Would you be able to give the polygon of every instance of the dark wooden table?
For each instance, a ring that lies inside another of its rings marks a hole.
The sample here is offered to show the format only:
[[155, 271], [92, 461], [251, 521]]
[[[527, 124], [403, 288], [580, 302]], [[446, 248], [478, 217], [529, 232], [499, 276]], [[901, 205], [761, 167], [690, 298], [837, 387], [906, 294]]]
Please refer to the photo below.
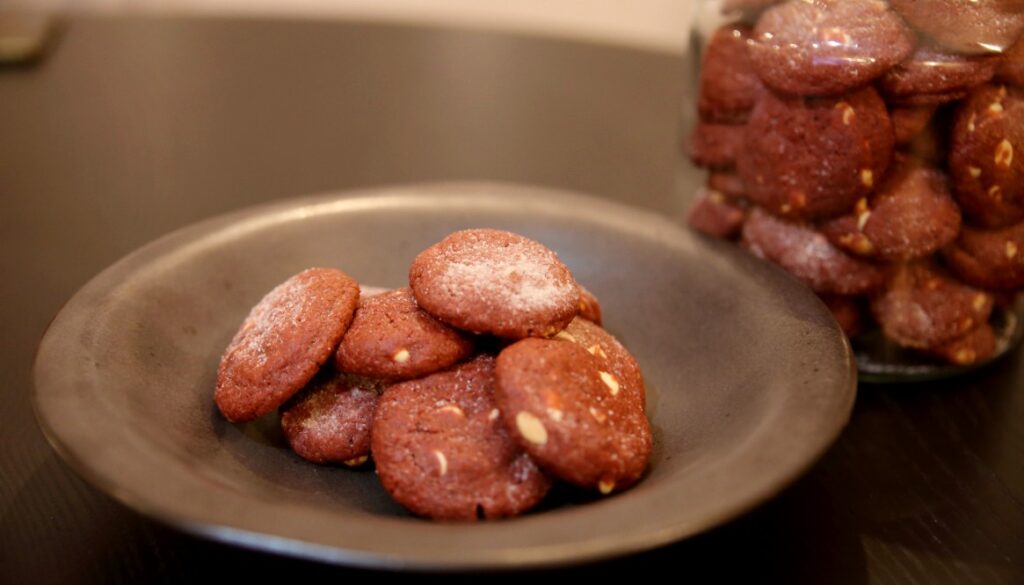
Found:
[[[183, 535], [146, 520], [76, 478], [45, 442], [31, 414], [29, 370], [37, 342], [52, 315], [77, 288], [113, 260], [159, 235], [202, 217], [267, 200], [319, 191], [403, 182], [459, 178], [519, 181], [588, 191], [676, 216], [685, 204], [676, 151], [682, 110], [690, 108], [690, 63], [681, 58], [581, 43], [485, 33], [382, 25], [296, 22], [84, 19], [70, 22], [49, 57], [37, 67], [0, 69], [0, 393], [0, 582], [163, 582], [214, 576], [256, 577], [283, 571], [302, 578], [352, 577], [352, 571], [238, 549]], [[572, 577], [625, 576], [659, 567], [682, 579], [799, 583], [1024, 583], [1024, 361], [1019, 352], [972, 377], [931, 384], [861, 388], [852, 423], [832, 450], [809, 474], [773, 501], [735, 522], [685, 542], [633, 557], [566, 570]]]

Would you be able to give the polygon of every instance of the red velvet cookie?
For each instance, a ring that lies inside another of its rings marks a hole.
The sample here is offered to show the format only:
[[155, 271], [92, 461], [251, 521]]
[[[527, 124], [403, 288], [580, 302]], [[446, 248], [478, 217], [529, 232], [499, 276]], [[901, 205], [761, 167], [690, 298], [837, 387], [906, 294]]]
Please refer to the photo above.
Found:
[[351, 325], [338, 347], [335, 357], [335, 365], [339, 371], [388, 380], [400, 380], [414, 378], [442, 370], [469, 356], [473, 352], [474, 343], [470, 336], [439, 321], [421, 309], [407, 287], [382, 293], [361, 301]]
[[817, 292], [845, 295], [855, 295], [868, 293], [881, 287], [884, 275], [879, 267], [866, 261], [852, 257], [830, 243], [824, 235], [814, 230], [811, 226], [789, 222], [772, 216], [758, 209], [753, 209], [749, 215], [742, 232], [742, 244], [756, 256], [777, 264]]
[[946, 177], [938, 170], [926, 167], [902, 157], [898, 157], [875, 193], [868, 198], [861, 199], [855, 207], [854, 212], [826, 222], [820, 228], [832, 243], [854, 254], [891, 261], [903, 261], [929, 256], [954, 240], [959, 232], [961, 224], [960, 211], [950, 194]]
[[359, 287], [355, 280], [339, 270], [324, 268], [311, 268], [292, 277], [271, 291], [252, 309], [224, 353], [219, 366], [214, 399], [222, 414], [232, 422], [253, 420], [277, 408], [307, 384], [334, 350], [349, 326], [359, 299]]
[[746, 209], [729, 202], [720, 192], [709, 190], [702, 190], [690, 208], [687, 219], [687, 223], [696, 230], [714, 237], [726, 239], [733, 239], [738, 236], [746, 216]]
[[397, 384], [386, 390], [377, 408], [372, 434], [372, 450], [381, 484], [395, 500], [415, 514], [441, 520], [471, 520], [514, 516], [531, 508], [541, 500], [550, 487], [550, 480], [516, 444], [503, 424], [494, 399], [494, 357], [482, 355], [449, 371]]
[[612, 335], [598, 325], [586, 319], [576, 318], [563, 331], [558, 333], [554, 339], [576, 343], [598, 358], [600, 369], [612, 375], [605, 382], [614, 382], [625, 398], [635, 401], [642, 410], [646, 410], [644, 381], [639, 365], [625, 347]]
[[703, 122], [699, 122], [693, 132], [688, 149], [689, 156], [695, 165], [706, 167], [721, 169], [734, 167], [738, 152], [743, 148], [744, 138], [744, 125], [737, 125], [715, 124]]
[[740, 24], [727, 24], [715, 31], [705, 49], [700, 70], [698, 97], [698, 111], [702, 121], [723, 124], [736, 124], [745, 122], [750, 111], [764, 89], [759, 77], [752, 69], [747, 48], [747, 40], [750, 35], [750, 27]]
[[887, 278], [885, 290], [871, 300], [871, 310], [876, 320], [881, 326], [886, 336], [903, 346], [922, 349], [936, 347], [949, 342], [988, 320], [993, 304], [992, 295], [958, 282], [938, 267], [926, 261], [921, 261], [893, 266]]
[[998, 59], [995, 55], [963, 55], [950, 52], [929, 43], [920, 45], [908, 59], [890, 70], [879, 79], [877, 85], [881, 94], [890, 100], [897, 101], [921, 94], [946, 94], [963, 91], [988, 81], [994, 75]]
[[927, 349], [926, 352], [939, 357], [953, 364], [966, 366], [986, 360], [994, 354], [996, 349], [996, 341], [994, 331], [988, 323], [981, 323], [969, 332], [939, 346]]
[[734, 171], [712, 170], [708, 174], [706, 186], [709, 190], [719, 192], [728, 198], [736, 199], [745, 198], [746, 194], [746, 190], [741, 178]]
[[1020, 40], [1004, 53], [997, 69], [996, 78], [1001, 81], [1019, 87], [1024, 87], [1024, 35]]
[[957, 199], [967, 216], [974, 222], [982, 226], [997, 227], [1008, 225], [1024, 219], [1024, 156], [1021, 151], [1024, 147], [1024, 89], [1001, 85], [984, 85], [975, 89], [955, 114], [949, 154], [949, 166]]
[[579, 312], [578, 316], [583, 318], [599, 326], [602, 325], [602, 309], [599, 300], [587, 289], [581, 285], [578, 285], [580, 290]]
[[867, 195], [881, 179], [889, 163], [894, 145], [892, 126], [884, 103], [873, 88], [868, 88], [837, 98], [783, 98], [767, 92], [755, 107], [746, 127], [745, 146], [740, 152], [737, 167], [750, 199], [776, 214], [799, 219], [823, 219], [849, 211], [858, 199]]
[[611, 369], [608, 360], [578, 344], [559, 340], [525, 339], [504, 348], [496, 362], [497, 387], [495, 396], [503, 419], [517, 441], [543, 468], [559, 478], [579, 486], [593, 488], [605, 494], [628, 487], [637, 481], [645, 471], [652, 448], [652, 437], [648, 421], [626, 376], [619, 378]]
[[365, 463], [370, 452], [371, 430], [374, 414], [381, 389], [385, 386], [382, 382], [361, 377], [331, 372], [317, 377], [309, 386], [282, 407], [281, 426], [284, 434], [293, 451], [301, 457], [315, 463], [342, 463], [353, 468]]
[[883, 2], [876, 0], [793, 0], [765, 10], [756, 24], [750, 46], [751, 60], [756, 71], [766, 85], [780, 92], [797, 95], [838, 95], [866, 85], [908, 57], [914, 48], [914, 36], [901, 19]]
[[943, 252], [946, 263], [957, 276], [966, 282], [986, 289], [1003, 290], [1011, 290], [1024, 287], [1024, 222], [1003, 228], [987, 230], [964, 226], [958, 239]]
[[912, 143], [925, 129], [932, 120], [937, 106], [933, 105], [923, 106], [895, 107], [889, 111], [893, 127], [896, 146], [902, 146]]
[[890, 0], [890, 5], [912, 26], [954, 52], [977, 54], [999, 52], [1009, 47], [1019, 38], [1024, 26], [1024, 5], [1018, 0]]

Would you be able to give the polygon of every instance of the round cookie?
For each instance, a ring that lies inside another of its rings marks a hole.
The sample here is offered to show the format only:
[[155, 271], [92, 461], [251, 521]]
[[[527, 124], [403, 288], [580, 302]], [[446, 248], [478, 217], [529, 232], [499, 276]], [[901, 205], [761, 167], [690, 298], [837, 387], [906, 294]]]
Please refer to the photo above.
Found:
[[890, 100], [897, 101], [921, 94], [947, 94], [967, 90], [992, 78], [999, 58], [994, 55], [962, 55], [949, 52], [931, 44], [925, 43], [920, 45], [909, 58], [884, 74], [878, 81], [877, 86], [881, 94]]
[[786, 98], [767, 92], [755, 107], [746, 127], [745, 146], [739, 154], [737, 167], [750, 199], [776, 214], [798, 219], [823, 219], [847, 212], [859, 198], [866, 196], [881, 179], [889, 163], [894, 145], [892, 126], [884, 103], [873, 88], [869, 87], [840, 98]]
[[859, 299], [856, 297], [840, 295], [830, 295], [824, 294], [819, 296], [833, 315], [843, 331], [849, 337], [853, 337], [859, 334], [863, 329], [863, 313]]
[[701, 232], [717, 238], [728, 239], [733, 239], [738, 236], [746, 216], [746, 210], [729, 202], [721, 193], [711, 190], [702, 190], [690, 208], [687, 219], [688, 225]]
[[859, 200], [853, 213], [828, 221], [821, 226], [821, 230], [832, 243], [854, 254], [890, 261], [905, 261], [931, 255], [954, 240], [959, 232], [961, 224], [960, 210], [950, 194], [946, 177], [938, 170], [925, 167], [903, 157], [897, 157], [878, 190], [868, 198]]
[[915, 94], [900, 98], [894, 98], [890, 99], [890, 103], [897, 107], [913, 107], [936, 106], [960, 100], [964, 98], [967, 94], [966, 90], [959, 91], [932, 93], [923, 93]]
[[579, 291], [571, 273], [554, 252], [537, 242], [516, 234], [492, 229], [472, 229], [455, 232], [419, 254], [410, 267], [410, 286], [419, 306], [435, 317], [455, 327], [476, 333], [490, 333], [500, 337], [515, 339], [530, 336], [551, 336], [562, 329], [578, 312]]
[[1024, 87], [1024, 35], [1011, 48], [1004, 53], [997, 69], [996, 76], [998, 80], [1019, 87]]
[[1018, 0], [890, 0], [890, 5], [913, 27], [954, 52], [976, 54], [999, 52], [1011, 46], [1024, 30], [1024, 5]]
[[228, 346], [219, 365], [214, 399], [221, 413], [231, 422], [253, 420], [276, 409], [308, 383], [334, 350], [351, 323], [359, 298], [359, 287], [355, 280], [339, 270], [324, 268], [310, 268], [292, 277], [272, 290], [253, 308]]
[[598, 359], [600, 369], [612, 375], [607, 383], [614, 383], [619, 389], [616, 394], [621, 393], [623, 398], [634, 401], [642, 410], [646, 410], [646, 398], [643, 378], [639, 365], [635, 359], [617, 339], [597, 324], [586, 319], [577, 317], [564, 330], [556, 335], [553, 339], [574, 343], [584, 348]]
[[598, 299], [587, 289], [581, 285], [578, 285], [580, 290], [579, 312], [578, 316], [590, 321], [598, 326], [602, 325], [602, 308]]
[[981, 324], [965, 334], [941, 345], [925, 350], [929, 353], [941, 358], [950, 363], [958, 365], [970, 365], [988, 359], [996, 352], [996, 341], [994, 331], [988, 323]]
[[955, 114], [949, 152], [949, 167], [957, 199], [966, 214], [973, 222], [986, 227], [1006, 226], [1024, 219], [1024, 142], [1024, 89], [1000, 85], [984, 85], [974, 89]]
[[924, 106], [913, 106], [905, 107], [899, 106], [891, 108], [889, 112], [893, 127], [895, 143], [898, 147], [910, 144], [922, 133], [931, 121], [937, 108], [934, 104]]
[[378, 294], [361, 301], [350, 326], [335, 354], [335, 365], [338, 371], [389, 380], [401, 380], [419, 377], [445, 369], [470, 355], [474, 349], [474, 343], [470, 336], [439, 321], [418, 307], [410, 289], [402, 288]]
[[714, 32], [705, 49], [702, 59], [698, 85], [698, 111], [702, 121], [723, 124], [740, 124], [744, 122], [764, 88], [759, 78], [751, 66], [746, 42], [751, 32], [749, 26], [738, 24], [725, 24]]
[[982, 288], [998, 290], [1012, 290], [1024, 287], [1024, 222], [1004, 228], [987, 230], [964, 226], [958, 239], [950, 246], [944, 250], [944, 259], [954, 274], [966, 282]]
[[652, 436], [646, 416], [624, 379], [616, 379], [599, 356], [592, 354], [581, 345], [558, 340], [524, 339], [504, 349], [496, 360], [497, 383], [495, 397], [505, 423], [518, 443], [547, 471], [568, 482], [606, 494], [629, 487], [643, 475], [652, 449]]
[[731, 198], [736, 199], [745, 198], [746, 192], [742, 179], [735, 172], [718, 170], [711, 170], [708, 174], [706, 186], [709, 190], [719, 192], [724, 195]]
[[703, 122], [699, 122], [693, 132], [688, 149], [689, 156], [695, 165], [699, 166], [720, 169], [734, 167], [739, 151], [743, 148], [744, 136], [744, 125], [715, 124]]
[[885, 291], [871, 299], [871, 310], [886, 336], [903, 346], [922, 349], [936, 347], [953, 340], [988, 320], [993, 304], [992, 295], [958, 282], [927, 260], [893, 266], [888, 276]]
[[758, 209], [753, 209], [743, 227], [742, 234], [742, 244], [755, 255], [777, 264], [817, 292], [845, 295], [855, 295], [869, 293], [881, 287], [884, 277], [883, 271], [877, 266], [866, 261], [850, 256], [829, 242], [826, 237], [809, 226], [790, 222], [774, 217]]
[[900, 17], [879, 0], [793, 0], [768, 9], [761, 16], [754, 29], [750, 46], [750, 58], [756, 71], [765, 84], [779, 92], [796, 95], [838, 95], [865, 85], [908, 57], [913, 50], [915, 39]]
[[333, 372], [319, 376], [304, 390], [282, 407], [281, 426], [284, 435], [293, 451], [301, 457], [315, 463], [342, 463], [351, 467], [359, 466], [367, 461], [370, 451], [371, 429], [375, 410], [383, 384], [379, 381]]
[[372, 432], [372, 450], [381, 484], [395, 500], [415, 514], [439, 520], [473, 520], [517, 515], [535, 506], [548, 491], [551, 481], [517, 445], [502, 422], [494, 398], [494, 357], [481, 355], [451, 370], [394, 385], [386, 390], [378, 405]]

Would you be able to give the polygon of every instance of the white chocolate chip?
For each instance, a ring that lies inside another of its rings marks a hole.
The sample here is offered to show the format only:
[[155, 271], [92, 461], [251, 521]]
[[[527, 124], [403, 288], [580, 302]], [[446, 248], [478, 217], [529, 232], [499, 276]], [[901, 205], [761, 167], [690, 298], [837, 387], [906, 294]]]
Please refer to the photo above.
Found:
[[872, 170], [868, 169], [862, 169], [860, 172], [860, 179], [863, 185], [869, 188], [873, 187], [873, 174]]
[[987, 302], [987, 297], [984, 293], [980, 293], [975, 296], [973, 302], [973, 306], [976, 311], [981, 311], [985, 306]]
[[556, 338], [562, 339], [571, 342], [576, 342], [576, 338], [572, 335], [566, 331], [562, 330], [555, 335]]
[[991, 113], [999, 114], [1003, 112], [1003, 107], [1001, 103], [997, 102], [993, 102], [988, 109]]
[[968, 166], [968, 170], [970, 174], [973, 178], [977, 178], [980, 177], [981, 173], [982, 172], [980, 168], [972, 166]]
[[450, 412], [457, 415], [461, 417], [466, 417], [464, 412], [459, 406], [449, 404], [439, 409], [439, 412]]
[[969, 132], [974, 132], [976, 128], [975, 123], [976, 115], [973, 111], [969, 117], [967, 127]]
[[538, 445], [542, 445], [546, 444], [548, 437], [546, 429], [543, 424], [537, 417], [530, 413], [525, 411], [520, 411], [516, 416], [516, 426], [520, 434], [529, 442]]
[[549, 417], [556, 422], [560, 422], [563, 418], [563, 412], [557, 408], [547, 407], [546, 411]]
[[788, 214], [791, 210], [792, 209], [790, 204], [789, 203], [785, 203], [780, 206], [780, 212], [784, 214]]
[[368, 459], [368, 455], [364, 455], [343, 461], [343, 464], [349, 467], [357, 467], [365, 463]]
[[408, 350], [404, 348], [401, 348], [392, 355], [393, 361], [397, 363], [404, 363], [408, 361], [410, 357], [410, 354]]
[[615, 486], [614, 480], [603, 479], [598, 482], [598, 489], [602, 495], [606, 495], [610, 494], [614, 490]]
[[441, 451], [437, 450], [433, 450], [433, 454], [437, 460], [439, 467], [439, 475], [442, 476], [446, 475], [448, 467], [448, 462], [446, 457]]
[[712, 191], [708, 191], [708, 197], [712, 202], [722, 204], [725, 200], [723, 194], [714, 190], [710, 190]]
[[589, 411], [592, 417], [599, 423], [603, 423], [607, 420], [607, 416], [602, 412], [598, 409], [594, 407], [590, 407]]
[[966, 365], [973, 363], [976, 358], [976, 353], [971, 349], [965, 348], [957, 351], [954, 356], [954, 360], [957, 364]]
[[992, 185], [988, 191], [988, 195], [997, 201], [1002, 199], [1002, 192], [1001, 187], [997, 185]]
[[586, 349], [590, 354], [597, 356], [607, 359], [607, 356], [599, 344], [595, 344]]
[[619, 391], [619, 384], [615, 377], [611, 374], [600, 370], [599, 374], [602, 381], [609, 389], [613, 396], [617, 395]]
[[1012, 143], [1008, 139], [1003, 139], [997, 146], [994, 153], [994, 161], [996, 165], [1006, 168], [1011, 166], [1013, 159], [1014, 151]]
[[854, 108], [844, 101], [839, 101], [835, 106], [836, 109], [842, 109], [842, 121], [844, 125], [850, 125], [853, 121], [855, 117], [855, 113]]
[[1017, 255], [1018, 251], [1018, 247], [1016, 243], [1008, 239], [1005, 244], [1005, 254], [1008, 259], [1013, 259]]
[[865, 225], [869, 219], [871, 215], [871, 211], [865, 211], [858, 216], [857, 225], [858, 230], [863, 231]]
[[500, 415], [500, 413], [499, 409], [495, 408], [489, 413], [488, 418], [491, 422], [497, 420]]

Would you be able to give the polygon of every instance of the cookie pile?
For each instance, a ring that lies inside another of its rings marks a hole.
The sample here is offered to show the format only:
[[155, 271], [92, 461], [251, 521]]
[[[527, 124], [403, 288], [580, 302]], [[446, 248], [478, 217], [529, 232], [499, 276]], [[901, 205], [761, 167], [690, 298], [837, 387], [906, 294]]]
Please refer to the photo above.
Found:
[[725, 9], [740, 12], [741, 20], [718, 28], [707, 45], [699, 78], [698, 123], [688, 145], [690, 159], [711, 172], [688, 217], [691, 226], [715, 237], [734, 240], [756, 255], [780, 265], [819, 294], [850, 336], [860, 333], [870, 316], [892, 342], [964, 366], [992, 356], [996, 340], [989, 322], [994, 303], [1011, 303], [1012, 293], [1024, 287], [1024, 152], [1024, 20], [1024, 5], [1019, 2], [939, 0], [726, 0]]
[[515, 516], [540, 503], [556, 479], [606, 495], [630, 487], [643, 476], [652, 448], [652, 435], [645, 411], [645, 385], [637, 362], [621, 344], [601, 327], [601, 308], [596, 298], [578, 284], [556, 254], [537, 242], [512, 233], [487, 228], [455, 232], [419, 254], [410, 268], [408, 289], [386, 290], [363, 288], [343, 271], [311, 267], [276, 287], [252, 309], [224, 353], [219, 366], [214, 399], [222, 415], [231, 422], [250, 421], [279, 409], [282, 432], [295, 453], [312, 462], [360, 467], [372, 457], [382, 486], [396, 501], [417, 515], [440, 520], [469, 520]]

